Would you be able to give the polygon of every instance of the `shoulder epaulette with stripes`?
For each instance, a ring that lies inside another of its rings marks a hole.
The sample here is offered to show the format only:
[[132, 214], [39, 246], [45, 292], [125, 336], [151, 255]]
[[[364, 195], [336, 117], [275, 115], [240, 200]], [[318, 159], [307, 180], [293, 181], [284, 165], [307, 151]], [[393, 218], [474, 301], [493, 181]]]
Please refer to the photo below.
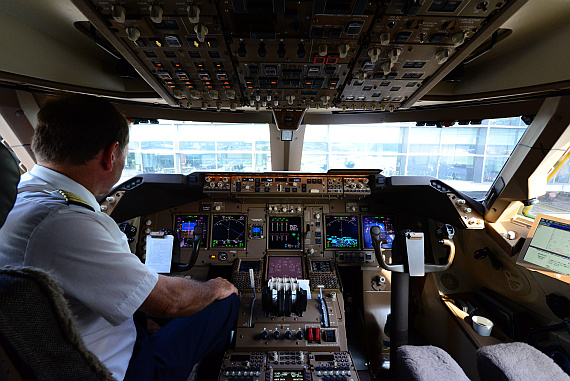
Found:
[[68, 205], [76, 205], [84, 207], [90, 209], [91, 211], [95, 211], [95, 210], [91, 205], [91, 204], [79, 196], [76, 195], [70, 192], [62, 190], [57, 190], [57, 192], [61, 194], [64, 198]]

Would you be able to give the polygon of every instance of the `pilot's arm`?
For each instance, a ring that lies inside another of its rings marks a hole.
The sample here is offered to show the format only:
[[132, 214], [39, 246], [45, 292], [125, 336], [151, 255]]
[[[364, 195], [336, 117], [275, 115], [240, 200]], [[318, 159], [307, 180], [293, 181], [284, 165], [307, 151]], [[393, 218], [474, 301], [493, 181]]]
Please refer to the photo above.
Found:
[[216, 300], [224, 299], [232, 294], [239, 292], [233, 284], [222, 278], [218, 278], [212, 279], [206, 282], [201, 282], [179, 277], [171, 277], [159, 275], [158, 281], [153, 289], [139, 309], [151, 316], [166, 318], [171, 318], [187, 316], [191, 315], [201, 310]]

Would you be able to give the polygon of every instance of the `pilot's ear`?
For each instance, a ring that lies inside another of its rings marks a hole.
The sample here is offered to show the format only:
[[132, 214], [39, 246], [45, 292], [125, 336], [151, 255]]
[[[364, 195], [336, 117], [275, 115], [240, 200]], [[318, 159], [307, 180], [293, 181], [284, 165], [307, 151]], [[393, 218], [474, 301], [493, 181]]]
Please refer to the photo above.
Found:
[[112, 170], [118, 155], [120, 154], [119, 149], [119, 142], [114, 142], [106, 147], [102, 150], [101, 161], [102, 168], [108, 171]]

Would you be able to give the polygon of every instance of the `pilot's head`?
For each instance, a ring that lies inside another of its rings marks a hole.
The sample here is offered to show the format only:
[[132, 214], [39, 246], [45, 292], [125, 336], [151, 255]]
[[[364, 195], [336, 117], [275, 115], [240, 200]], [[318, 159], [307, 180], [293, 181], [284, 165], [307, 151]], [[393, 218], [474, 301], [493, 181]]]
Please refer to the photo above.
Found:
[[125, 154], [129, 138], [129, 129], [127, 121], [124, 116], [120, 113], [108, 102], [98, 98], [82, 95], [64, 95], [55, 97], [47, 101], [38, 114], [38, 123], [33, 135], [32, 148], [38, 162], [62, 165], [82, 165], [87, 163], [103, 150], [117, 142], [119, 151]]

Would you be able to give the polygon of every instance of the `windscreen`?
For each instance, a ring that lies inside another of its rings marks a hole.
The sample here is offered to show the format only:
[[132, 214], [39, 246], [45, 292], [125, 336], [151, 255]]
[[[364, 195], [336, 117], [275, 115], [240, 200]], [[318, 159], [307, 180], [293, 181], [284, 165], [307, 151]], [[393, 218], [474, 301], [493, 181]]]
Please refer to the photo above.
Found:
[[[333, 169], [381, 169], [384, 175], [431, 176], [439, 179], [475, 198], [482, 199], [528, 127], [519, 117], [498, 119], [452, 121], [452, 126], [440, 128], [429, 122], [413, 122], [366, 124], [307, 125], [304, 134], [300, 170], [304, 172], [323, 173]], [[259, 172], [272, 171], [269, 124], [246, 124], [187, 122], [158, 120], [153, 123], [139, 123], [131, 126], [129, 153], [121, 181], [141, 173], [179, 173], [186, 174], [197, 171]]]

